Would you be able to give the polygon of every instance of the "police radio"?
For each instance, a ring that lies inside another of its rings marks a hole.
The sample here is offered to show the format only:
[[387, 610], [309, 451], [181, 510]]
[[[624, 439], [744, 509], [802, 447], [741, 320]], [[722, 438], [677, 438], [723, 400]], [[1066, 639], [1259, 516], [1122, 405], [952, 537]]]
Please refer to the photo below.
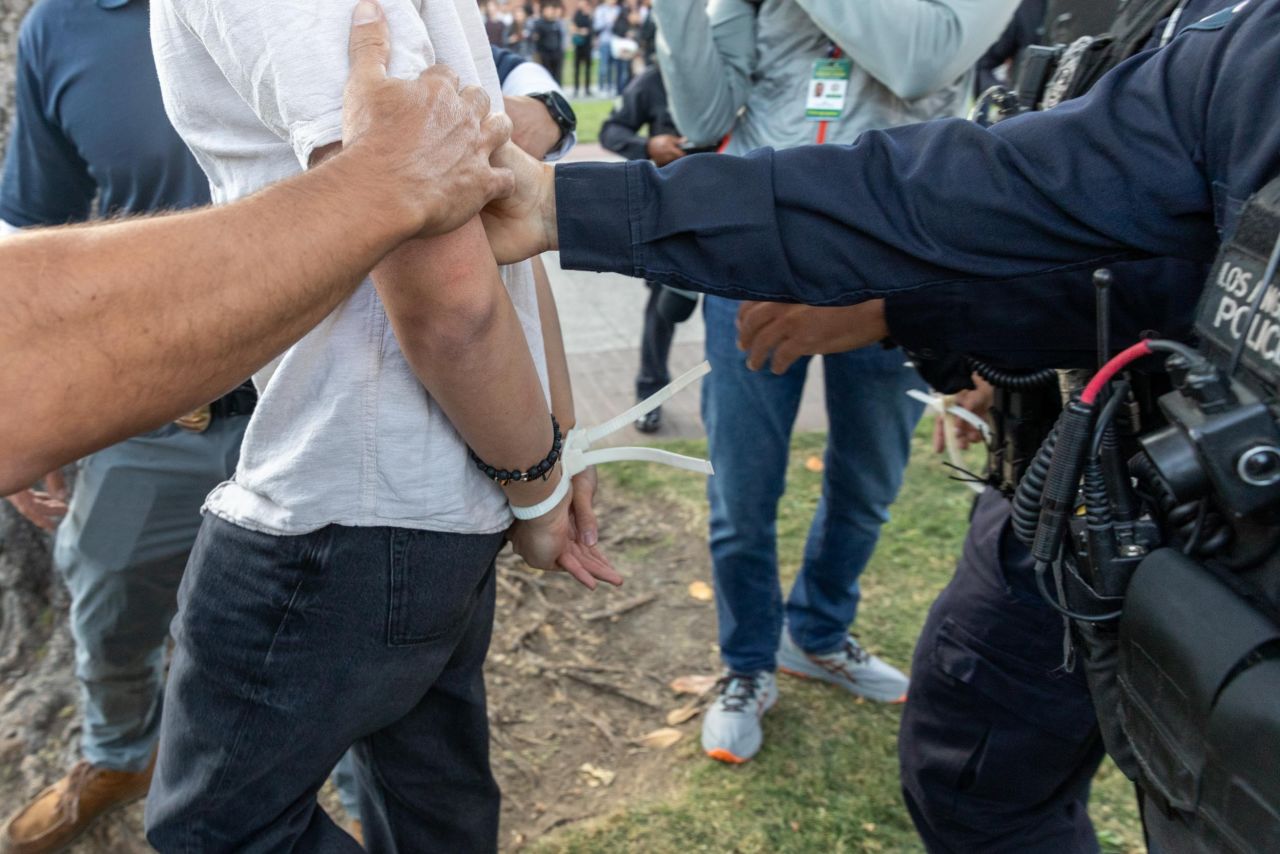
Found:
[[[1027, 111], [1045, 110], [1085, 93], [1109, 70], [1138, 51], [1148, 39], [1157, 23], [1186, 4], [1187, 0], [1128, 0], [1117, 5], [1116, 0], [1073, 0], [1069, 3], [1058, 3], [1049, 9], [1043, 31], [1047, 44], [1028, 46], [1022, 54], [1013, 89], [998, 86], [988, 89], [979, 96], [971, 114], [972, 120], [986, 126]], [[1171, 36], [1174, 28], [1171, 23], [1166, 36]]]
[[[1163, 851], [1280, 852], [1280, 463], [1280, 182], [1277, 178], [1248, 201], [1231, 242], [1221, 247], [1197, 312], [1198, 349], [1162, 339], [1143, 341], [1110, 359], [1069, 403], [1021, 482], [1014, 499], [1014, 532], [1032, 548], [1038, 584], [1047, 601], [1070, 620], [1075, 647], [1082, 657], [1108, 750], [1144, 794], [1146, 825]], [[1174, 389], [1157, 401], [1164, 425], [1155, 430], [1132, 423], [1126, 369], [1159, 356]]]

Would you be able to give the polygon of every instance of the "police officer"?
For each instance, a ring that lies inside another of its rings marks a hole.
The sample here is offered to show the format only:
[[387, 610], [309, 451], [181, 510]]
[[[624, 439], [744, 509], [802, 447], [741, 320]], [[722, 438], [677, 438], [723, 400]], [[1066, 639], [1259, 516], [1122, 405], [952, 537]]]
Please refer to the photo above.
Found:
[[[1094, 348], [1089, 269], [1149, 254], [1174, 256], [1191, 265], [1178, 274], [1124, 285], [1119, 333], [1134, 336], [1149, 323], [1172, 335], [1184, 331], [1208, 261], [1222, 236], [1232, 232], [1241, 202], [1280, 171], [1280, 96], [1252, 70], [1280, 58], [1280, 3], [1251, 0], [1194, 23], [1165, 50], [1136, 57], [1108, 75], [1091, 94], [1046, 113], [1014, 118], [987, 130], [952, 121], [872, 134], [840, 152], [817, 149], [675, 164], [659, 178], [638, 167], [575, 166], [554, 176], [558, 223], [543, 219], [544, 232], [557, 237], [565, 266], [653, 275], [673, 285], [716, 293], [832, 305], [889, 296], [825, 314], [820, 325], [809, 308], [749, 310], [740, 318], [741, 338], [756, 365], [805, 353], [840, 351], [894, 334], [899, 341], [915, 332], [926, 345], [968, 349], [972, 343], [1030, 366], [1077, 361]], [[904, 723], [904, 781], [914, 818], [932, 850], [1097, 850], [1083, 800], [1101, 752], [1084, 683], [1072, 677], [1047, 678], [1061, 658], [1061, 625], [1026, 584], [1025, 551], [1006, 536], [1007, 506], [991, 494], [980, 502], [956, 579], [932, 612], [912, 675], [917, 681]], [[535, 222], [494, 218], [490, 235], [500, 253], [515, 250], [513, 225]], [[591, 208], [589, 197], [627, 206], [625, 217]], [[805, 251], [783, 251], [789, 240], [803, 239]]]

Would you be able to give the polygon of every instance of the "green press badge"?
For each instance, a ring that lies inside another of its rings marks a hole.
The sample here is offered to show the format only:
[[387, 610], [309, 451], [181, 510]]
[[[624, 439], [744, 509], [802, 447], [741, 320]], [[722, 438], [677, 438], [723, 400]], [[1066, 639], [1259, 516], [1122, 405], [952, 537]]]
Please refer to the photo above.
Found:
[[824, 59], [815, 61], [808, 89], [805, 115], [807, 120], [825, 121], [839, 118], [844, 112], [853, 63], [848, 59], [840, 59]]

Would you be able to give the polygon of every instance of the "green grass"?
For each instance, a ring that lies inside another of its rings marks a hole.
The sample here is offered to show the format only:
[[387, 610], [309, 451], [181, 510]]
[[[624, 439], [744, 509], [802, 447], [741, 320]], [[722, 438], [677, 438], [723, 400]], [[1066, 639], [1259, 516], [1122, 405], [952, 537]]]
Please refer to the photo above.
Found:
[[587, 99], [570, 101], [578, 119], [578, 142], [583, 143], [593, 143], [598, 142], [600, 130], [603, 123], [612, 111], [614, 104], [613, 100]]
[[[922, 851], [900, 797], [895, 750], [900, 709], [858, 702], [824, 686], [786, 680], [782, 700], [767, 718], [767, 745], [755, 760], [736, 769], [703, 759], [692, 738], [684, 742], [669, 790], [647, 803], [628, 804], [608, 818], [561, 833], [535, 848], [541, 852], [744, 852]], [[927, 419], [916, 436], [905, 486], [863, 582], [864, 593], [858, 632], [873, 650], [900, 665], [907, 664], [930, 603], [949, 578], [964, 534], [971, 493], [951, 480], [927, 446]], [[793, 443], [788, 492], [781, 505], [778, 528], [780, 567], [787, 586], [798, 569], [807, 528], [819, 496], [822, 476], [803, 467], [808, 456], [822, 453], [825, 436], [798, 435]], [[705, 524], [706, 510], [702, 480], [667, 469], [635, 463], [601, 469], [607, 487], [635, 500], [664, 500]], [[1141, 851], [1141, 837], [1130, 785], [1108, 762], [1094, 787], [1091, 811], [1106, 852]], [[662, 447], [696, 455], [705, 454], [705, 442], [671, 442]]]

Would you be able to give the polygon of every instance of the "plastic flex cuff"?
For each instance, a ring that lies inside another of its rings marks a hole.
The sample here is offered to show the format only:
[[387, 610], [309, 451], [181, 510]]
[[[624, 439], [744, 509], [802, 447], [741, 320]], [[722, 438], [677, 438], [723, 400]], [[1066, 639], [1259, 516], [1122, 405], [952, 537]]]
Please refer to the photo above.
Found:
[[572, 428], [565, 437], [561, 461], [563, 466], [561, 479], [553, 493], [547, 499], [531, 507], [511, 507], [513, 515], [519, 520], [530, 520], [546, 514], [556, 507], [569, 489], [571, 479], [592, 465], [623, 461], [639, 461], [665, 465], [707, 475], [715, 474], [709, 461], [652, 448], [642, 447], [613, 447], [593, 450], [592, 446], [599, 440], [616, 432], [665, 403], [685, 388], [712, 371], [709, 362], [704, 361], [653, 395], [622, 413], [597, 426], [586, 429]]
[[[956, 446], [951, 417], [959, 418], [977, 429], [985, 442], [989, 444], [992, 440], [991, 429], [984, 419], [972, 412], [954, 404], [954, 396], [937, 394], [931, 395], [915, 389], [905, 392], [908, 396], [923, 403], [944, 418], [944, 437], [949, 458], [953, 466], [961, 469], [963, 461]], [[982, 493], [986, 487], [982, 484], [968, 483], [968, 488], [977, 493]]]

